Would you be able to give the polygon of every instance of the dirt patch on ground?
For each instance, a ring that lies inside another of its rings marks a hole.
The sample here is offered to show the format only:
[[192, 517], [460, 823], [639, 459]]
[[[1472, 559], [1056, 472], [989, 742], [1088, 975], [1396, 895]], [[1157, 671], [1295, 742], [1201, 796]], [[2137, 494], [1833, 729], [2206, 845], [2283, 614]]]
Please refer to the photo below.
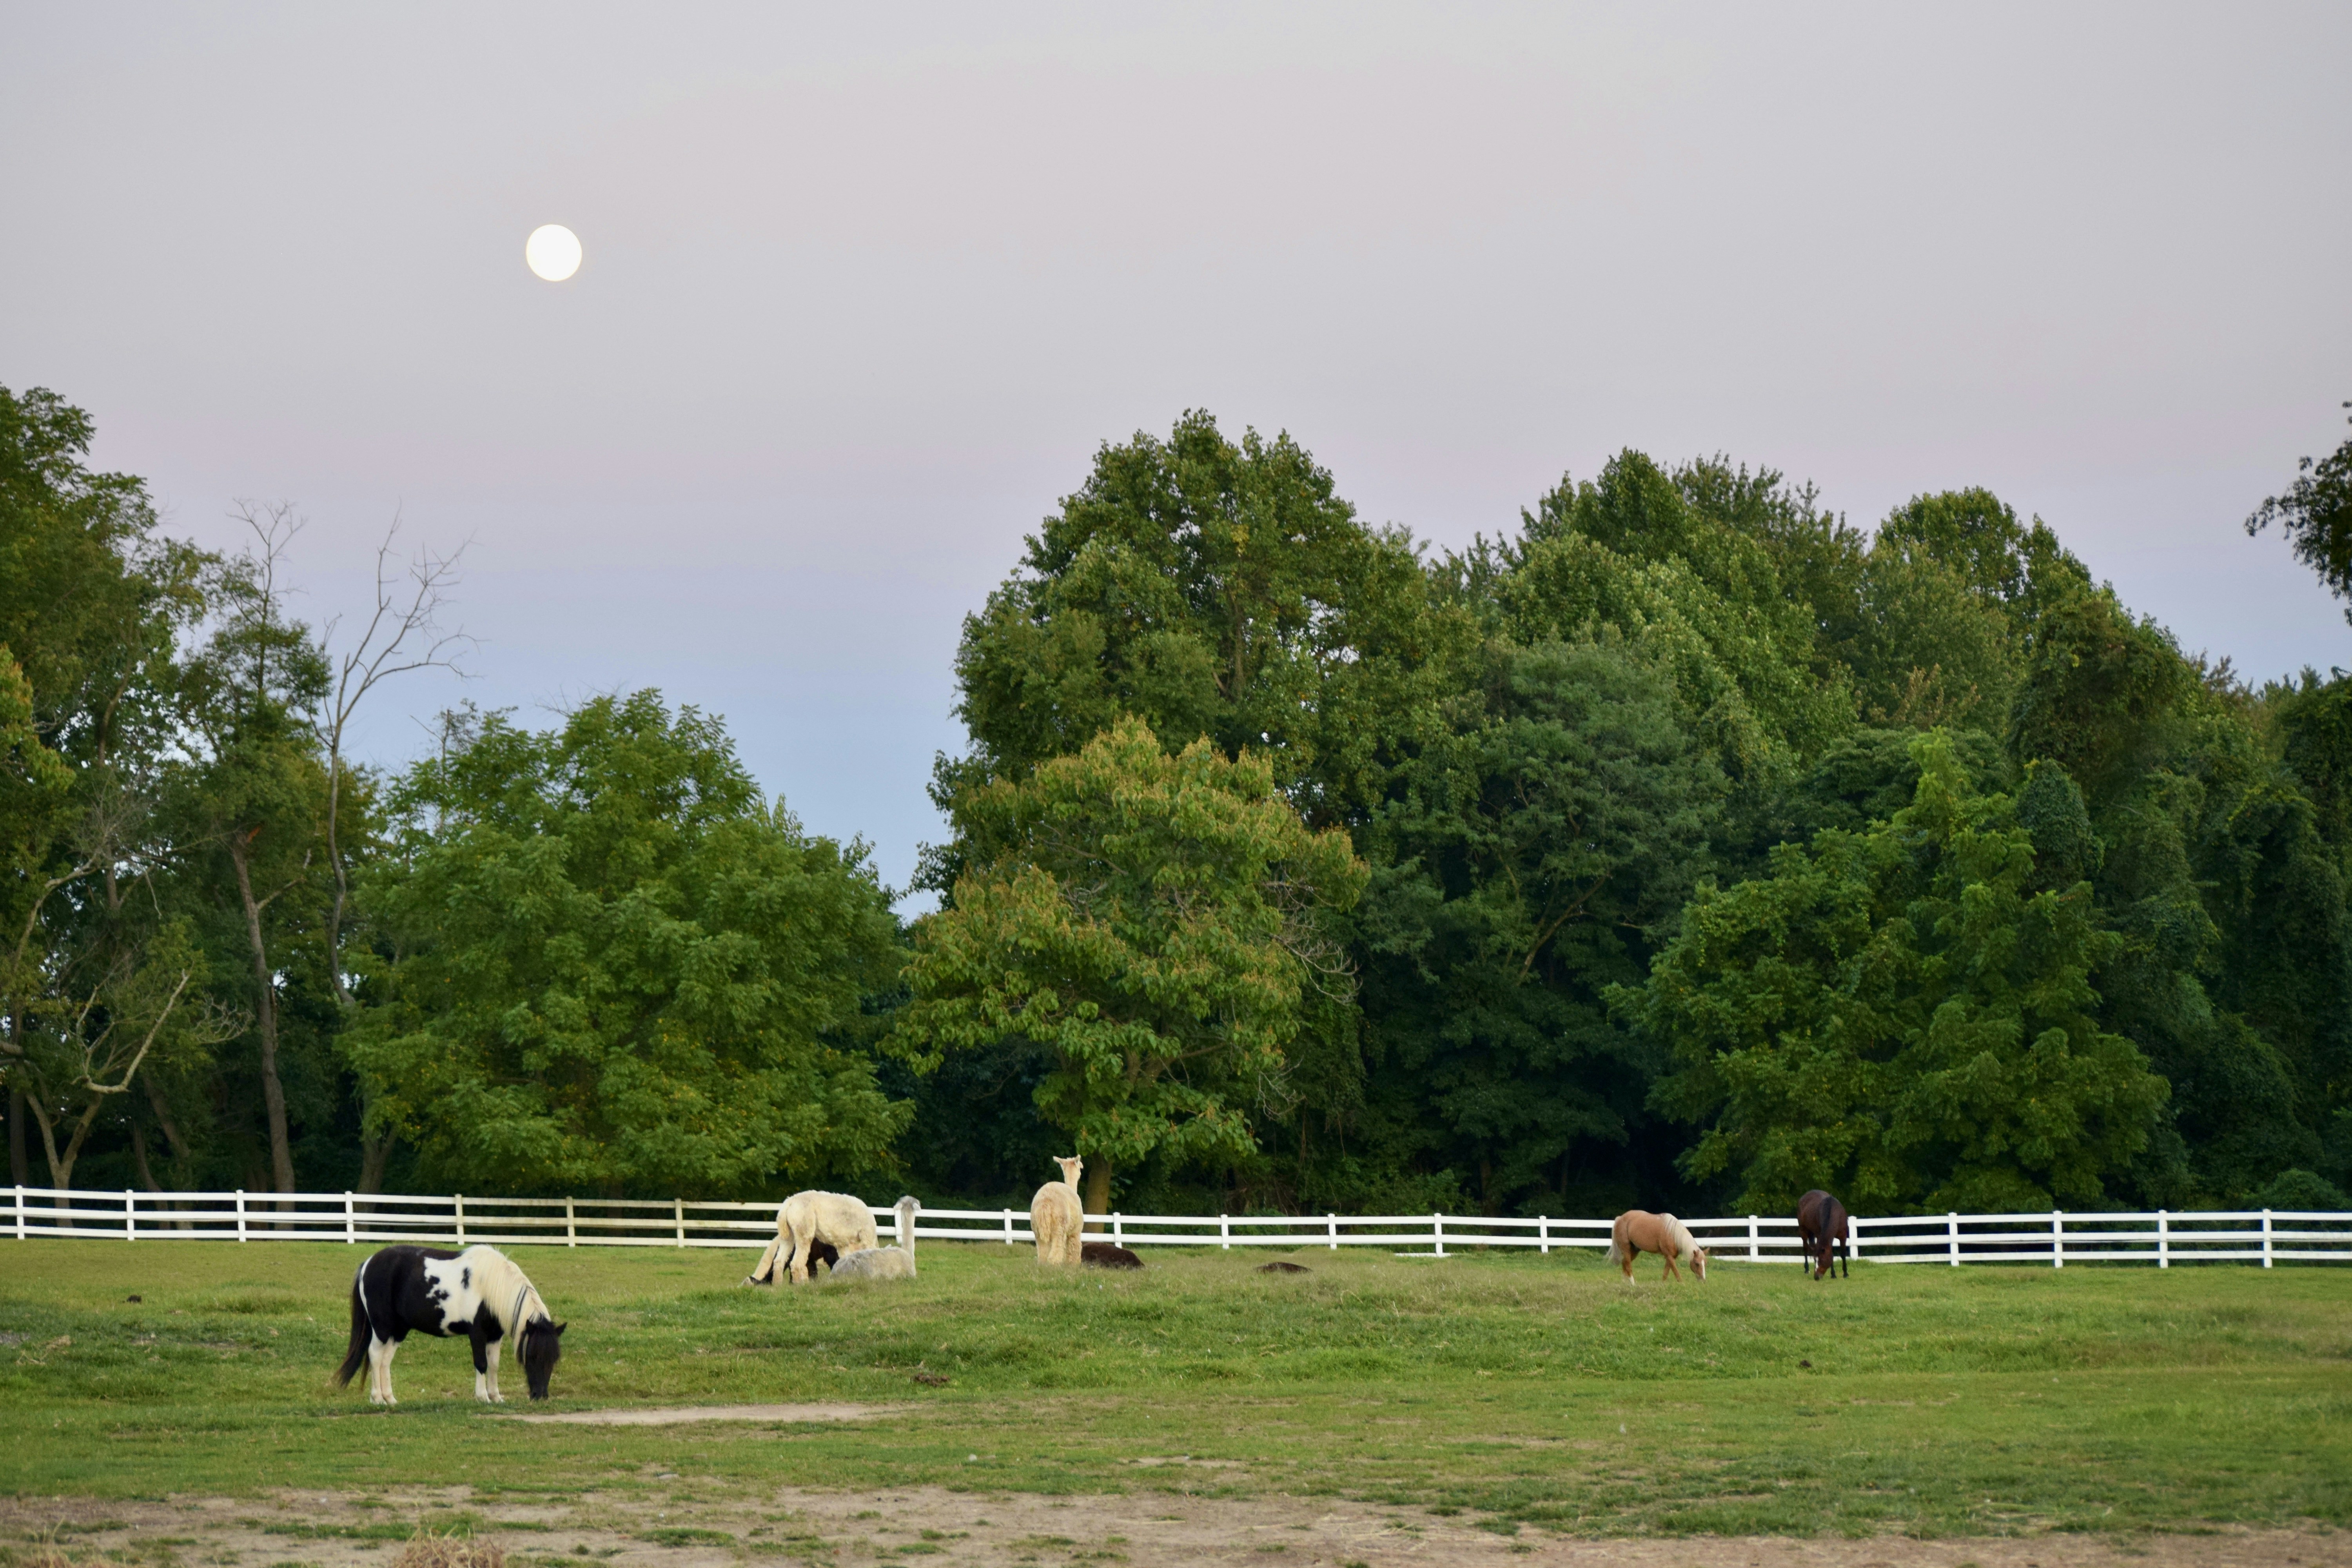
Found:
[[225, 1568], [385, 1568], [415, 1534], [465, 1531], [503, 1548], [509, 1568], [556, 1568], [557, 1558], [583, 1568], [717, 1568], [764, 1558], [820, 1564], [937, 1556], [943, 1564], [1266, 1563], [1268, 1558], [1330, 1568], [1537, 1563], [1653, 1568], [2352, 1568], [2352, 1532], [2229, 1531], [2195, 1535], [1974, 1537], [1943, 1541], [1696, 1537], [1585, 1540], [1483, 1529], [1471, 1518], [1312, 1498], [1205, 1499], [1160, 1493], [1067, 1499], [914, 1489], [858, 1492], [779, 1491], [723, 1500], [594, 1492], [529, 1503], [452, 1489], [362, 1495], [282, 1493], [251, 1499], [179, 1499], [158, 1504], [22, 1499], [0, 1501], [0, 1535], [61, 1547], [74, 1563], [137, 1562]]
[[509, 1418], [524, 1422], [576, 1425], [648, 1426], [720, 1421], [793, 1422], [842, 1422], [895, 1414], [907, 1406], [893, 1405], [820, 1404], [777, 1404], [609, 1409], [551, 1414], [520, 1414]]

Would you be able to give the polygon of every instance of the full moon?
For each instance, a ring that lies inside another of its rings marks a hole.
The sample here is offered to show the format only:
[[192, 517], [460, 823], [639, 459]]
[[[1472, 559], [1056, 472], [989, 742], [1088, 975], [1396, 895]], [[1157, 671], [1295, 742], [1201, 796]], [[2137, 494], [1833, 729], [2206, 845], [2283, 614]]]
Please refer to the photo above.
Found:
[[525, 258], [530, 269], [541, 279], [559, 283], [569, 279], [579, 269], [583, 258], [583, 247], [577, 236], [569, 228], [560, 225], [545, 225], [534, 230], [526, 241]]

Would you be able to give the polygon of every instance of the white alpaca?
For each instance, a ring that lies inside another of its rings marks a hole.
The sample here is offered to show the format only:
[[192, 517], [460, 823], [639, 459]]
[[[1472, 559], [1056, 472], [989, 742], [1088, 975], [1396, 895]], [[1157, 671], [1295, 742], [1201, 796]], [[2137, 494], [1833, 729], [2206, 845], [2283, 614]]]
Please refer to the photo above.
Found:
[[896, 1204], [898, 1245], [842, 1253], [831, 1269], [834, 1279], [855, 1279], [874, 1280], [911, 1279], [917, 1277], [914, 1258], [915, 1215], [919, 1205], [913, 1196], [904, 1196]]
[[1063, 1180], [1040, 1186], [1033, 1199], [1030, 1212], [1038, 1260], [1041, 1264], [1077, 1266], [1081, 1260], [1084, 1208], [1076, 1188], [1083, 1161], [1075, 1156], [1055, 1158], [1063, 1173]]
[[773, 1284], [778, 1262], [783, 1262], [793, 1283], [805, 1283], [808, 1278], [810, 1244], [822, 1240], [845, 1256], [855, 1249], [871, 1249], [878, 1245], [878, 1234], [870, 1210], [861, 1198], [809, 1189], [791, 1195], [778, 1209], [778, 1237], [769, 1246], [745, 1284]]

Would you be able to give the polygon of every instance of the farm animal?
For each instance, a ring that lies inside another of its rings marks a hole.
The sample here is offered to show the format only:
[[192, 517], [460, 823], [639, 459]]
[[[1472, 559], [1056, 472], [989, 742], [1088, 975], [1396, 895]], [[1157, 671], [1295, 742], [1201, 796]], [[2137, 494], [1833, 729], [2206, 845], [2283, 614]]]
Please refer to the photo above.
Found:
[[1634, 1260], [1643, 1252], [1658, 1253], [1664, 1260], [1664, 1277], [1680, 1278], [1676, 1259], [1687, 1259], [1697, 1280], [1705, 1280], [1707, 1254], [1697, 1247], [1690, 1231], [1675, 1215], [1635, 1210], [1623, 1213], [1614, 1221], [1608, 1258], [1622, 1267], [1627, 1284], [1632, 1284]]
[[1055, 1162], [1063, 1171], [1063, 1181], [1043, 1184], [1034, 1195], [1030, 1214], [1040, 1264], [1076, 1266], [1080, 1261], [1084, 1211], [1076, 1184], [1083, 1167], [1080, 1157], [1056, 1157]]
[[1274, 1260], [1259, 1266], [1256, 1272], [1289, 1275], [1310, 1273], [1311, 1269], [1305, 1266], [1285, 1260]]
[[794, 1284], [807, 1282], [814, 1247], [822, 1241], [841, 1252], [877, 1247], [878, 1235], [871, 1212], [862, 1199], [844, 1194], [812, 1190], [797, 1193], [784, 1200], [778, 1212], [778, 1234], [744, 1283], [773, 1284], [777, 1267], [783, 1266]]
[[1081, 1244], [1081, 1261], [1084, 1266], [1124, 1269], [1141, 1269], [1144, 1266], [1141, 1258], [1131, 1249], [1108, 1242], [1086, 1241]]
[[1798, 1202], [1797, 1217], [1802, 1256], [1800, 1262], [1811, 1268], [1814, 1279], [1836, 1273], [1835, 1258], [1843, 1257], [1846, 1275], [1850, 1277], [1849, 1215], [1839, 1198], [1818, 1189], [1807, 1192]]
[[464, 1335], [471, 1341], [478, 1401], [504, 1404], [498, 1382], [500, 1342], [515, 1340], [531, 1400], [546, 1399], [566, 1324], [555, 1321], [533, 1285], [513, 1262], [489, 1246], [473, 1246], [460, 1252], [402, 1244], [383, 1248], [361, 1263], [351, 1293], [352, 1329], [347, 1355], [332, 1382], [344, 1388], [364, 1360], [370, 1366], [370, 1403], [395, 1405], [391, 1371], [395, 1352], [412, 1330], [440, 1337]]
[[894, 1206], [897, 1213], [898, 1246], [856, 1250], [841, 1255], [831, 1268], [834, 1279], [858, 1279], [878, 1280], [917, 1278], [914, 1258], [915, 1230], [914, 1216], [919, 1204], [911, 1196], [903, 1196]]

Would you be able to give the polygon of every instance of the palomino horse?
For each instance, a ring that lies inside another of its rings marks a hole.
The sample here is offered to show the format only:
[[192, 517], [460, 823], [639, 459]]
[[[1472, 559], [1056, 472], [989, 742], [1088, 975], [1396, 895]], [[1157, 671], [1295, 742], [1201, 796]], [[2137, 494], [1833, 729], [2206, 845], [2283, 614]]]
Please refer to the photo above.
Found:
[[504, 1404], [498, 1384], [499, 1342], [515, 1339], [531, 1399], [545, 1399], [565, 1325], [554, 1321], [536, 1289], [517, 1266], [489, 1246], [474, 1246], [460, 1252], [404, 1245], [383, 1248], [360, 1264], [352, 1289], [352, 1325], [347, 1357], [333, 1379], [337, 1387], [346, 1386], [364, 1359], [370, 1367], [370, 1397], [373, 1404], [394, 1405], [391, 1368], [396, 1349], [411, 1331], [444, 1337], [463, 1334], [471, 1341], [478, 1401]]
[[1800, 1260], [1812, 1268], [1815, 1280], [1835, 1272], [1833, 1258], [1843, 1257], [1846, 1276], [1850, 1276], [1849, 1214], [1840, 1200], [1826, 1191], [1811, 1190], [1798, 1201], [1797, 1218], [1802, 1256]]
[[1634, 1260], [1645, 1251], [1661, 1255], [1664, 1264], [1663, 1277], [1680, 1278], [1676, 1259], [1687, 1260], [1697, 1280], [1706, 1277], [1706, 1253], [1696, 1246], [1689, 1229], [1674, 1215], [1635, 1210], [1620, 1215], [1613, 1225], [1608, 1260], [1622, 1267], [1627, 1284], [1633, 1283]]

